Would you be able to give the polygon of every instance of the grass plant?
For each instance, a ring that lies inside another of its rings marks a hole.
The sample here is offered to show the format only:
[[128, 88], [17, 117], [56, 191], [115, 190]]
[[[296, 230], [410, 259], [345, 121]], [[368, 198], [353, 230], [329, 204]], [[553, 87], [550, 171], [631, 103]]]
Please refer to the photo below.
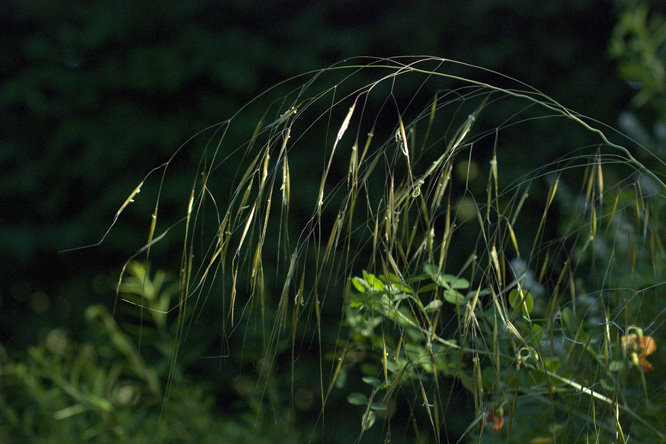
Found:
[[[387, 59], [353, 59], [282, 82], [222, 122], [197, 135], [142, 181], [115, 214], [114, 225], [135, 198], [154, 203], [145, 243], [131, 259], [179, 272], [178, 292], [169, 307], [150, 307], [133, 297], [136, 310], [161, 311], [175, 327], [171, 366], [175, 369], [198, 328], [218, 340], [206, 356], [223, 368], [233, 366], [252, 380], [257, 419], [289, 416], [295, 427], [307, 427], [311, 442], [342, 442], [350, 436], [358, 442], [529, 442], [533, 443], [608, 442], [666, 442], [664, 359], [655, 345], [663, 343], [665, 311], [659, 302], [664, 282], [663, 219], [664, 161], [610, 127], [573, 111], [522, 82], [485, 69], [435, 57], [406, 57]], [[174, 189], [168, 174], [194, 161], [191, 189]], [[202, 136], [208, 141], [201, 152], [195, 149]], [[169, 207], [163, 216], [164, 196], [169, 196]]]

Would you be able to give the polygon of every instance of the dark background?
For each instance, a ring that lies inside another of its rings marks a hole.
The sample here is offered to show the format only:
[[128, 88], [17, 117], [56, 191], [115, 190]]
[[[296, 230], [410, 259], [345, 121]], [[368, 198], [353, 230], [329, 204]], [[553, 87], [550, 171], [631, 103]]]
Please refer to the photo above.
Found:
[[[355, 56], [434, 55], [478, 65], [512, 76], [542, 91], [571, 109], [614, 126], [633, 94], [607, 55], [608, 42], [619, 13], [611, 1], [564, 0], [555, 2], [520, 0], [365, 2], [322, 1], [316, 2], [212, 1], [33, 1], [4, 2], [0, 8], [0, 170], [0, 332], [4, 347], [16, 354], [55, 327], [66, 326], [75, 338], [81, 327], [83, 309], [90, 304], [113, 304], [113, 287], [123, 262], [146, 241], [152, 203], [136, 199], [101, 245], [80, 251], [58, 252], [97, 242], [106, 231], [120, 205], [152, 168], [161, 164], [194, 133], [226, 119], [257, 94], [281, 80]], [[195, 149], [181, 159], [181, 166], [170, 178], [188, 192], [199, 153]], [[170, 208], [168, 194], [163, 207]]]

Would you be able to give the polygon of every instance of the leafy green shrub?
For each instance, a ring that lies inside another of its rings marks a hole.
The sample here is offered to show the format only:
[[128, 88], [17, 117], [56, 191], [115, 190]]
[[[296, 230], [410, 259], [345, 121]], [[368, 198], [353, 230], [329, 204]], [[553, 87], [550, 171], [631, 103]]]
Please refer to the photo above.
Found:
[[662, 122], [666, 121], [666, 17], [655, 8], [651, 8], [649, 2], [643, 1], [630, 1], [623, 5], [618, 22], [613, 31], [609, 46], [609, 53], [611, 57], [618, 61], [618, 68], [620, 75], [638, 90], [632, 101], [634, 106], [638, 108], [648, 106], [657, 112]]
[[[146, 363], [135, 341], [121, 329], [105, 307], [95, 304], [86, 310], [92, 341], [74, 344], [62, 329], [51, 330], [37, 346], [30, 348], [25, 359], [4, 361], [0, 368], [1, 380], [0, 405], [3, 420], [0, 424], [0, 440], [5, 443], [33, 442], [46, 443], [79, 442], [112, 443], [179, 443], [186, 442], [209, 443], [229, 442], [240, 443], [275, 443], [275, 435], [287, 441], [296, 439], [294, 432], [275, 424], [260, 425], [254, 415], [238, 416], [231, 421], [215, 411], [215, 399], [206, 385], [184, 376], [179, 365], [171, 366], [173, 337], [169, 332], [162, 309], [170, 304], [168, 286], [163, 272], [158, 272], [151, 280], [142, 264], [130, 263], [130, 276], [120, 288], [129, 301], [138, 292], [144, 295], [144, 306], [152, 315], [153, 322], [142, 325], [144, 334], [155, 330], [157, 341], [151, 345], [164, 353], [155, 363]], [[164, 387], [168, 387], [168, 404], [164, 403]]]

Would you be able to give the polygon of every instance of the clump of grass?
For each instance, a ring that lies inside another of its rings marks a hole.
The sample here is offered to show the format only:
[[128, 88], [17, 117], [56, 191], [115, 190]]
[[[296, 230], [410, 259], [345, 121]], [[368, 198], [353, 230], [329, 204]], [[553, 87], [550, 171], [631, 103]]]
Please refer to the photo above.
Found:
[[[345, 440], [336, 423], [356, 424], [343, 430], [360, 441], [425, 442], [614, 442], [665, 441], [661, 358], [653, 345], [662, 342], [664, 314], [656, 302], [663, 284], [663, 162], [612, 129], [576, 113], [521, 82], [482, 68], [435, 57], [351, 60], [283, 82], [213, 128], [188, 190], [174, 189], [167, 173], [186, 164], [183, 159], [194, 142], [189, 142], [160, 168], [147, 242], [136, 254], [155, 263], [170, 256], [155, 249], [179, 238], [179, 264], [160, 262], [160, 267], [180, 269], [179, 301], [169, 310], [179, 328], [173, 358], [176, 363], [191, 331], [202, 326], [221, 338], [217, 355], [221, 367], [252, 363], [258, 414], [280, 415], [280, 408], [297, 410], [306, 393], [313, 399], [300, 413], [311, 420], [312, 442]], [[180, 216], [173, 220], [160, 214], [161, 195], [182, 195]], [[120, 209], [113, 223], [137, 194], [139, 186]]]

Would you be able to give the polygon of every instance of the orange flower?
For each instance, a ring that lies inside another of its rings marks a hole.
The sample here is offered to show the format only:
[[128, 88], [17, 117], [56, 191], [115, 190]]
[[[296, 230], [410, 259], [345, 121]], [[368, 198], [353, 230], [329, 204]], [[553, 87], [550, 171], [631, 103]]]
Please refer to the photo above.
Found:
[[490, 427], [494, 431], [500, 430], [503, 426], [505, 421], [504, 416], [499, 414], [495, 412], [492, 412], [487, 415], [486, 420], [486, 425]]
[[654, 370], [653, 365], [645, 358], [649, 355], [655, 352], [657, 347], [656, 342], [651, 336], [644, 336], [633, 333], [626, 336], [621, 337], [622, 346], [625, 352], [629, 352], [634, 364], [640, 367], [643, 373], [648, 373]]

